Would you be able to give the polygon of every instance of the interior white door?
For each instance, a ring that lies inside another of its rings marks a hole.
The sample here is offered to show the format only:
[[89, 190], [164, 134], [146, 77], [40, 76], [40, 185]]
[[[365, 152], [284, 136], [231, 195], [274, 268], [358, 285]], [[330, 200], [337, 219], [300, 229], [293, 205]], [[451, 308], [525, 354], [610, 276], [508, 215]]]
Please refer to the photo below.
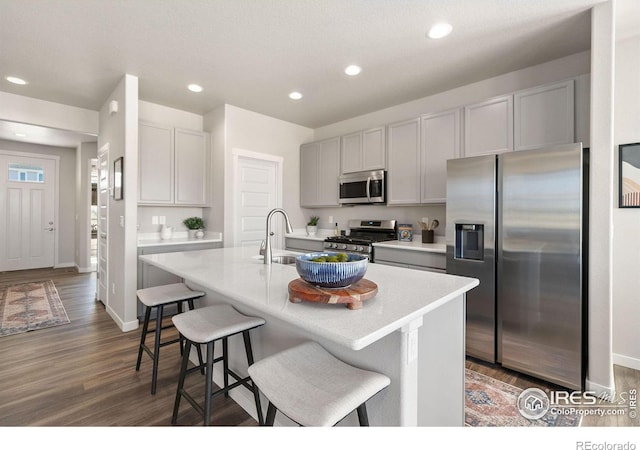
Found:
[[108, 145], [104, 145], [98, 153], [98, 228], [97, 232], [98, 240], [98, 253], [97, 257], [98, 273], [96, 298], [106, 305], [108, 304], [108, 216], [109, 211], [108, 207], [109, 197], [109, 150]]
[[[234, 246], [255, 246], [258, 252], [261, 241], [265, 239], [266, 227], [266, 217], [270, 210], [279, 206], [281, 202], [278, 186], [280, 169], [278, 161], [239, 156], [236, 161], [235, 180], [236, 187], [234, 205], [235, 214], [234, 241]], [[283, 248], [283, 225], [282, 216], [278, 214], [273, 219], [272, 232], [273, 230], [272, 244], [274, 248]]]
[[56, 178], [56, 160], [5, 154], [0, 156], [0, 210], [4, 212], [0, 227], [2, 242], [0, 246], [0, 268], [5, 271], [53, 267], [55, 259], [55, 199], [57, 183]]

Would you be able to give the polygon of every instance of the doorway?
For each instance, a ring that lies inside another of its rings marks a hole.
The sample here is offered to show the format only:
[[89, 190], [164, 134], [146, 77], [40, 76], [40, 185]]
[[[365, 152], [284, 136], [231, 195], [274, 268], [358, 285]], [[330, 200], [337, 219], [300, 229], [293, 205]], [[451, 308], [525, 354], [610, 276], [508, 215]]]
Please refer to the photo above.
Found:
[[21, 154], [3, 151], [0, 155], [0, 210], [4, 219], [0, 221], [0, 271], [9, 271], [53, 267], [55, 263], [55, 249], [57, 234], [56, 226], [57, 208], [58, 171], [59, 161], [58, 157], [45, 157], [41, 155]]
[[99, 176], [98, 159], [89, 159], [90, 187], [90, 193], [91, 191], [89, 210], [90, 237], [89, 254], [90, 268], [92, 272], [97, 271], [98, 249], [98, 186]]
[[[282, 206], [282, 170], [283, 158], [276, 156], [237, 149], [233, 149], [234, 173], [234, 202], [233, 225], [234, 246], [254, 246], [259, 249], [261, 241], [265, 239], [267, 215], [271, 209]], [[272, 243], [275, 248], [284, 248], [283, 223], [282, 215], [276, 215], [272, 229], [274, 233]]]
[[106, 144], [98, 150], [97, 219], [97, 281], [96, 298], [106, 306], [108, 305], [108, 231], [108, 220], [109, 210], [108, 206], [109, 198], [109, 144]]

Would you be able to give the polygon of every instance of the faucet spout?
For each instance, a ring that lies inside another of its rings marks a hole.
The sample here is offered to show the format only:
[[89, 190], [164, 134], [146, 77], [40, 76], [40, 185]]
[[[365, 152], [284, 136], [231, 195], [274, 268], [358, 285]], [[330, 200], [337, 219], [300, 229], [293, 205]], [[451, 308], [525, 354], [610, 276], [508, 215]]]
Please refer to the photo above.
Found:
[[289, 218], [285, 210], [281, 208], [273, 208], [268, 214], [266, 220], [266, 236], [264, 250], [264, 264], [271, 265], [272, 263], [272, 258], [271, 235], [273, 234], [271, 230], [271, 218], [274, 214], [279, 213], [283, 215], [285, 220], [286, 232], [287, 234], [293, 233], [293, 229], [290, 222]]

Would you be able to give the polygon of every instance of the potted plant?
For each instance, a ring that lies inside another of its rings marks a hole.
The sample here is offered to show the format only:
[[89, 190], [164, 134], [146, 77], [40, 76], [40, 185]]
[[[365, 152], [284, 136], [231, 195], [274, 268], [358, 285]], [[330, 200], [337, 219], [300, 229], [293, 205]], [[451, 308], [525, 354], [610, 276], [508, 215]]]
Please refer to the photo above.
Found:
[[191, 239], [204, 236], [204, 231], [205, 225], [203, 219], [199, 217], [189, 217], [182, 222], [187, 227], [188, 231], [188, 235], [189, 239]]
[[315, 236], [315, 235], [317, 231], [317, 225], [319, 220], [319, 216], [312, 216], [307, 224], [306, 229], [308, 235], [311, 236]]

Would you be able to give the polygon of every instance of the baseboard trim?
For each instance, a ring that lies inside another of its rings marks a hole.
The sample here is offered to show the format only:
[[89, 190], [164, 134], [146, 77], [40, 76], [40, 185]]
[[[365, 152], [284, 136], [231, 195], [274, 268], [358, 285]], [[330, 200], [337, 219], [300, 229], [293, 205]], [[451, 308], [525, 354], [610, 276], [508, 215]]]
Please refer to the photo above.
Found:
[[89, 273], [93, 271], [91, 267], [79, 267], [76, 263], [75, 267], [78, 273]]
[[615, 398], [616, 392], [615, 385], [611, 386], [605, 386], [598, 383], [593, 382], [587, 379], [585, 385], [586, 391], [594, 392], [599, 398], [606, 399], [611, 399]]
[[612, 356], [614, 365], [617, 365], [636, 370], [640, 370], [640, 359], [614, 353]]
[[117, 314], [113, 309], [108, 306], [106, 306], [105, 310], [111, 318], [115, 321], [118, 326], [123, 332], [127, 332], [135, 330], [139, 327], [139, 322], [137, 319], [133, 321], [128, 322], [124, 322]]
[[69, 262], [65, 263], [58, 263], [54, 265], [54, 269], [63, 268], [77, 267], [75, 263], [73, 262]]

